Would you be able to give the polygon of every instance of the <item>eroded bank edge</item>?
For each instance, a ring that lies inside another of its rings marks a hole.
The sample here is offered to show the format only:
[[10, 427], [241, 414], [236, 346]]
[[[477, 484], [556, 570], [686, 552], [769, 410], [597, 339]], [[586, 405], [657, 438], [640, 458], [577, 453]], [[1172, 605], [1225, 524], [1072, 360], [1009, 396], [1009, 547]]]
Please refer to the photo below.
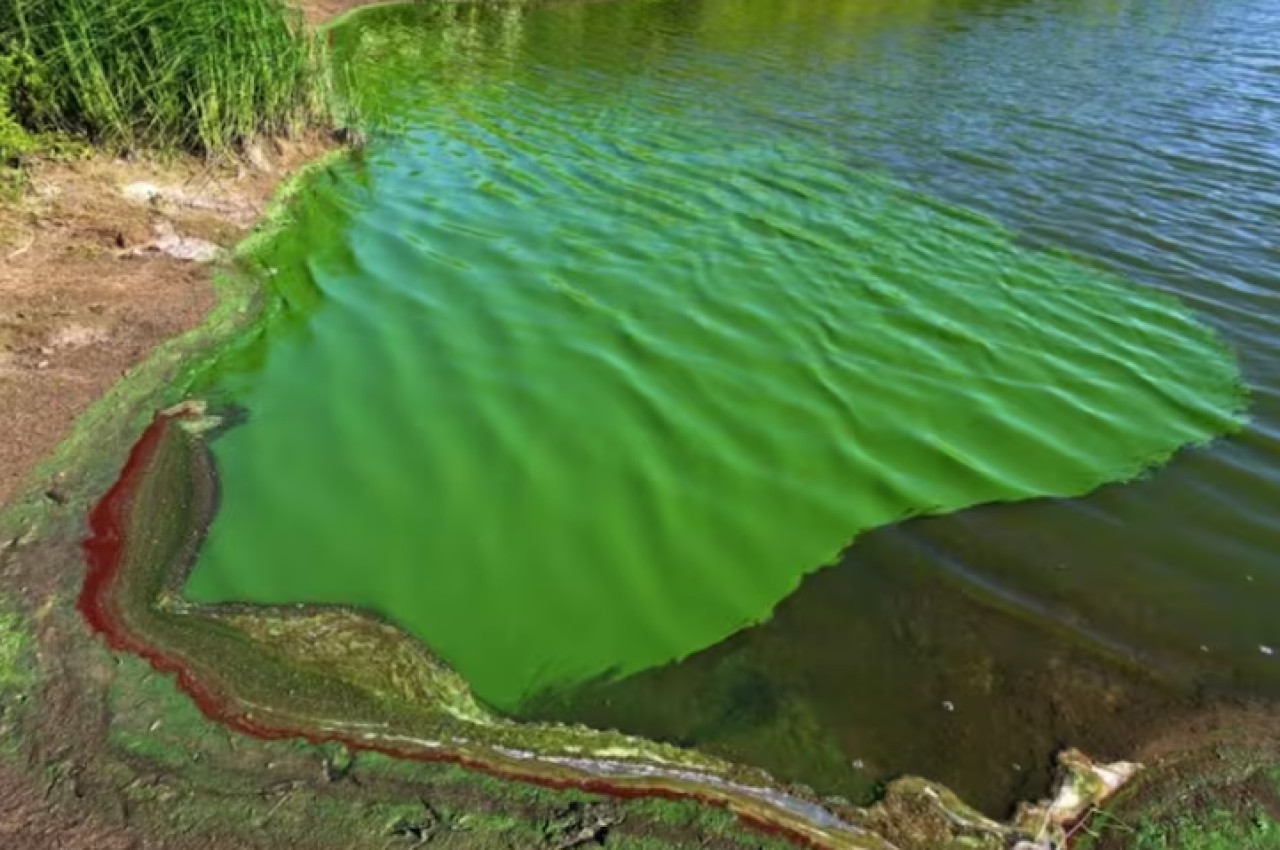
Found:
[[825, 848], [893, 848], [881, 834], [896, 803], [909, 796], [949, 824], [952, 835], [980, 846], [1003, 847], [1017, 841], [1057, 840], [1074, 816], [1112, 791], [1118, 783], [1097, 780], [1110, 774], [1075, 755], [1065, 761], [1067, 796], [1037, 807], [1023, 807], [1012, 824], [1000, 825], [975, 813], [946, 790], [915, 779], [898, 783], [882, 804], [867, 811], [776, 782], [764, 772], [681, 749], [615, 733], [561, 725], [517, 723], [497, 717], [476, 703], [464, 681], [418, 642], [391, 625], [355, 609], [325, 606], [195, 606], [181, 600], [178, 591], [216, 505], [216, 473], [202, 435], [210, 425], [187, 406], [177, 415], [159, 415], [136, 446], [119, 481], [93, 512], [88, 552], [91, 567], [79, 607], [114, 648], [143, 655], [159, 670], [176, 674], [182, 686], [211, 718], [261, 738], [298, 737], [419, 760], [452, 762], [507, 778], [612, 795], [690, 798], [727, 808], [751, 824]]

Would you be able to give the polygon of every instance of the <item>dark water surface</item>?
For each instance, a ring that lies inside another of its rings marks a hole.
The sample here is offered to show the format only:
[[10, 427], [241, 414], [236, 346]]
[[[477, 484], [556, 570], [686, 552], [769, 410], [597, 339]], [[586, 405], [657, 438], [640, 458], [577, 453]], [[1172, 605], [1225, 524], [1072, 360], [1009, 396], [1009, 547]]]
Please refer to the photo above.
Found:
[[186, 591], [193, 600], [359, 603], [402, 623], [456, 665], [488, 702], [516, 714], [584, 720], [710, 748], [851, 797], [904, 770], [944, 780], [991, 811], [1042, 782], [1047, 754], [1063, 741], [1116, 751], [1202, 690], [1268, 694], [1280, 686], [1280, 537], [1273, 514], [1280, 474], [1276, 298], [1280, 279], [1280, 8], [1267, 0], [1028, 2], [677, 0], [543, 7], [419, 6], [370, 10], [333, 35], [355, 97], [376, 122], [369, 149], [311, 180], [292, 224], [265, 255], [281, 296], [264, 327], [219, 358], [196, 380], [198, 390], [249, 414], [215, 443], [224, 502]]

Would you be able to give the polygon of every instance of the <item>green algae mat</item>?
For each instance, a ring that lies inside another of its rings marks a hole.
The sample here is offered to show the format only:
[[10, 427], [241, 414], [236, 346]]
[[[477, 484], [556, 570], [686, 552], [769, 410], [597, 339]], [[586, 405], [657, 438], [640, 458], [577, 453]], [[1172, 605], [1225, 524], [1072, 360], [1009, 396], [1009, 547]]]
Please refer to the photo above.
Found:
[[495, 12], [469, 7], [366, 11], [332, 34], [351, 99], [370, 117], [369, 147], [308, 181], [288, 226], [259, 256], [272, 300], [263, 323], [202, 368], [192, 390], [241, 415], [212, 445], [221, 480], [221, 506], [184, 591], [195, 602], [355, 604], [398, 622], [456, 667], [491, 705], [513, 711], [531, 696], [680, 659], [768, 616], [806, 574], [830, 563], [860, 533], [913, 515], [945, 513], [982, 503], [1080, 495], [1142, 474], [1178, 451], [1238, 428], [1245, 400], [1233, 355], [1185, 304], [1063, 252], [1036, 250], [993, 220], [932, 198], [858, 163], [821, 118], [839, 79], [813, 58], [744, 45], [673, 21], [677, 37], [649, 40], [565, 28], [561, 10]]

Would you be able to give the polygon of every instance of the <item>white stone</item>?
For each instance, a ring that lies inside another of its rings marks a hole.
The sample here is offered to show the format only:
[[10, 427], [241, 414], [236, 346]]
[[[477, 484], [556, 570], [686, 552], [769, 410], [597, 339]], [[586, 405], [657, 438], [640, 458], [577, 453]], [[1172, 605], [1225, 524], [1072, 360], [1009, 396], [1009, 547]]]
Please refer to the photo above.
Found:
[[163, 195], [163, 190], [155, 184], [147, 182], [138, 182], [127, 185], [122, 189], [122, 193], [127, 199], [139, 203], [148, 203]]

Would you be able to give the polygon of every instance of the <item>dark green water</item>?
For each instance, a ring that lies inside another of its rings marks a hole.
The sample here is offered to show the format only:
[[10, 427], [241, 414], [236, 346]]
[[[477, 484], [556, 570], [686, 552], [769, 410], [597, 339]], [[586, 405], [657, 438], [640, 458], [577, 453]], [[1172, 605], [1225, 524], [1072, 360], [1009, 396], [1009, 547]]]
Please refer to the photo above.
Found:
[[[1060, 734], [1123, 746], [1097, 712], [1123, 706], [1152, 717], [1175, 688], [1211, 675], [1235, 690], [1266, 687], [1275, 665], [1258, 649], [1276, 636], [1274, 389], [1280, 376], [1270, 312], [1278, 283], [1273, 225], [1280, 214], [1280, 51], [1259, 33], [1280, 20], [1266, 2], [1001, 3], [680, 1], [504, 9], [424, 6], [373, 10], [333, 36], [359, 102], [377, 122], [368, 150], [311, 181], [295, 220], [266, 256], [280, 296], [266, 325], [208, 368], [197, 389], [248, 414], [213, 445], [224, 484], [221, 510], [186, 590], [192, 600], [345, 603], [367, 606], [404, 625], [457, 666], [489, 703], [516, 713], [578, 718], [714, 748], [831, 790], [859, 795], [879, 778], [909, 769], [950, 780], [994, 808]], [[1237, 356], [1255, 401], [1244, 433], [1183, 454], [1148, 479], [1105, 489], [1237, 427], [1245, 407]], [[1125, 671], [1131, 661], [1167, 672], [1159, 684]]]

